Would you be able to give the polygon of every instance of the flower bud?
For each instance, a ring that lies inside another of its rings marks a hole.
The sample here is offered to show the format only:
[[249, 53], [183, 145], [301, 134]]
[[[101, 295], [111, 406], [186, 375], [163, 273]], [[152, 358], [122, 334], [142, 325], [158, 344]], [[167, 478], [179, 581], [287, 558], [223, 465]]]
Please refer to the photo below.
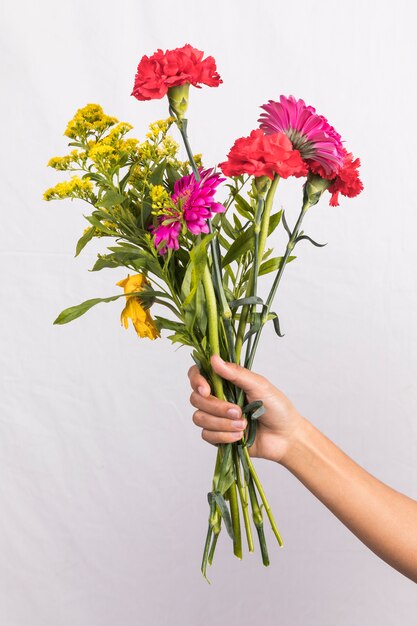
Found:
[[170, 87], [168, 90], [168, 96], [170, 108], [174, 113], [178, 119], [178, 120], [182, 120], [184, 117], [187, 109], [188, 103], [188, 99], [190, 83], [187, 83], [177, 86]]
[[264, 175], [263, 176], [259, 176], [255, 177], [254, 181], [257, 192], [259, 196], [263, 197], [267, 192], [268, 191], [272, 181], [271, 180], [268, 176]]
[[304, 198], [303, 202], [305, 206], [306, 205], [312, 206], [318, 203], [323, 192], [327, 190], [330, 185], [332, 181], [325, 179], [318, 175], [309, 173], [307, 177], [307, 180], [304, 186]]

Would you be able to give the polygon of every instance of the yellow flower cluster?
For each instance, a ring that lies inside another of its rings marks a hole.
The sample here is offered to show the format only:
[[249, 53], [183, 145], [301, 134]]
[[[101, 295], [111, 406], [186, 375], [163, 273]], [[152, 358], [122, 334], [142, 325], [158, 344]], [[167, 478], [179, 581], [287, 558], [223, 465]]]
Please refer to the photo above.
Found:
[[[49, 160], [48, 166], [54, 168], [54, 169], [63, 171], [71, 169], [82, 169], [86, 162], [87, 158], [86, 152], [81, 152], [77, 150], [73, 150], [70, 154], [62, 157], [54, 157]], [[73, 167], [75, 164], [76, 168]]]
[[170, 117], [164, 120], [158, 120], [154, 122], [149, 125], [149, 131], [146, 135], [147, 138], [152, 139], [158, 139], [160, 134], [165, 135], [168, 130], [174, 121], [174, 117]]
[[93, 185], [90, 179], [87, 178], [81, 179], [75, 175], [71, 180], [59, 183], [54, 187], [47, 189], [44, 193], [43, 198], [48, 201], [51, 200], [69, 198], [78, 198], [86, 200], [90, 200], [93, 195]]
[[[161, 336], [148, 309], [144, 309], [142, 305], [139, 297], [126, 295], [126, 304], [121, 314], [121, 322], [127, 330], [130, 318], [139, 337], [146, 337], [153, 340]], [[143, 274], [129, 276], [116, 284], [123, 288], [125, 294], [140, 292], [149, 283]]]
[[92, 135], [100, 136], [112, 126], [118, 123], [118, 119], [106, 115], [100, 105], [96, 104], [88, 104], [85, 107], [78, 109], [73, 119], [68, 124], [64, 134], [72, 139], [78, 139], [82, 141], [86, 140], [87, 136]]
[[152, 208], [158, 210], [163, 209], [163, 208], [171, 205], [172, 203], [170, 196], [166, 189], [161, 185], [151, 185], [150, 190], [150, 195], [152, 203]]
[[163, 158], [166, 157], [173, 159], [175, 158], [177, 153], [179, 149], [179, 145], [173, 138], [169, 136], [165, 136], [164, 138], [158, 147], [159, 156]]
[[[193, 155], [194, 160], [198, 168], [203, 166], [202, 159], [202, 154], [200, 153], [198, 154]], [[186, 161], [182, 164], [187, 167], [191, 166], [190, 165], [190, 162], [188, 161]]]

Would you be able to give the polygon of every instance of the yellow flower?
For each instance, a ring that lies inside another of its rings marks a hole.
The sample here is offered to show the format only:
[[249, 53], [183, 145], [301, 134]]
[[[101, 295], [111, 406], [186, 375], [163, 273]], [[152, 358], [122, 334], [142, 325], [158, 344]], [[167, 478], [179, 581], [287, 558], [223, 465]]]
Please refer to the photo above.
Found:
[[150, 189], [150, 193], [152, 204], [152, 209], [161, 209], [172, 204], [171, 198], [169, 194], [166, 190], [162, 185], [151, 185]]
[[[121, 321], [125, 328], [128, 328], [128, 321], [131, 319], [138, 336], [143, 338], [146, 337], [152, 340], [161, 337], [153, 319], [150, 314], [148, 309], [144, 309], [141, 304], [139, 297], [126, 295], [126, 304], [121, 314]], [[145, 276], [141, 274], [129, 276], [116, 284], [124, 289], [125, 294], [141, 291], [145, 286], [149, 284]]]
[[118, 123], [118, 119], [106, 115], [100, 105], [96, 104], [88, 104], [85, 107], [78, 109], [73, 119], [68, 124], [64, 134], [73, 139], [85, 139], [88, 135], [93, 134], [101, 135], [112, 126]]
[[161, 143], [159, 147], [159, 154], [162, 158], [163, 156], [174, 158], [178, 152], [179, 148], [179, 144], [170, 136], [165, 136]]
[[88, 177], [81, 179], [74, 175], [70, 180], [59, 183], [52, 188], [47, 189], [44, 193], [43, 198], [48, 201], [51, 200], [69, 198], [78, 198], [86, 200], [90, 199], [93, 193], [93, 185], [91, 181]]
[[149, 131], [146, 135], [147, 138], [152, 139], [157, 139], [160, 134], [165, 134], [171, 125], [174, 121], [173, 116], [163, 120], [158, 120], [154, 122], [149, 125]]
[[70, 154], [62, 157], [54, 157], [50, 159], [47, 165], [57, 170], [64, 171], [70, 169], [81, 169], [86, 162], [87, 156], [85, 152], [80, 152], [77, 150], [73, 150]]

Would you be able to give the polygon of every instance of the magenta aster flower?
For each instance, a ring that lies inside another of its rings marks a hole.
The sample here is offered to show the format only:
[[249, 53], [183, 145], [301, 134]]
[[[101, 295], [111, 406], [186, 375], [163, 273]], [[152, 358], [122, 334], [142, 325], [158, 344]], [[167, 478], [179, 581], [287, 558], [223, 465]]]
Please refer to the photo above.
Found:
[[260, 127], [266, 134], [281, 132], [286, 134], [291, 141], [294, 149], [299, 150], [302, 157], [313, 172], [330, 179], [335, 177], [343, 163], [344, 156], [341, 137], [323, 116], [317, 114], [315, 108], [306, 105], [302, 99], [297, 100], [293, 97], [280, 96], [280, 102], [271, 101], [261, 107], [265, 112], [259, 117]]
[[158, 216], [158, 225], [152, 229], [155, 236], [155, 243], [157, 247], [165, 241], [165, 245], [158, 249], [161, 254], [165, 254], [168, 248], [179, 249], [178, 239], [183, 225], [193, 234], [208, 233], [209, 229], [207, 221], [215, 213], [225, 211], [225, 206], [214, 200], [214, 195], [219, 184], [226, 179], [219, 174], [213, 173], [213, 169], [204, 170], [200, 167], [199, 171], [201, 178], [198, 182], [194, 174], [184, 176], [175, 183], [173, 193], [171, 197], [174, 207], [167, 207], [166, 213]]

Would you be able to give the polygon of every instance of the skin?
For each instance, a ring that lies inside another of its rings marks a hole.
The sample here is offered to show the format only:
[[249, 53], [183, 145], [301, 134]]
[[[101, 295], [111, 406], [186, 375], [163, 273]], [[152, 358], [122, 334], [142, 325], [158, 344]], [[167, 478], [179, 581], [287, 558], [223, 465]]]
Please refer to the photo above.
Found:
[[[302, 482], [323, 504], [373, 552], [391, 566], [417, 583], [417, 502], [391, 488], [374, 477], [356, 463], [300, 414], [288, 398], [264, 377], [235, 364], [224, 362], [217, 354], [211, 358], [212, 367], [221, 377], [232, 382], [245, 391], [248, 401], [263, 399], [265, 412], [260, 419], [255, 442], [249, 450], [251, 455], [280, 463]], [[199, 372], [198, 367], [192, 366], [188, 373], [192, 390], [190, 402], [196, 409], [193, 415], [193, 422], [202, 429], [201, 433], [204, 440], [215, 445], [239, 440], [246, 425], [239, 406], [218, 399], [212, 395], [208, 382]]]

